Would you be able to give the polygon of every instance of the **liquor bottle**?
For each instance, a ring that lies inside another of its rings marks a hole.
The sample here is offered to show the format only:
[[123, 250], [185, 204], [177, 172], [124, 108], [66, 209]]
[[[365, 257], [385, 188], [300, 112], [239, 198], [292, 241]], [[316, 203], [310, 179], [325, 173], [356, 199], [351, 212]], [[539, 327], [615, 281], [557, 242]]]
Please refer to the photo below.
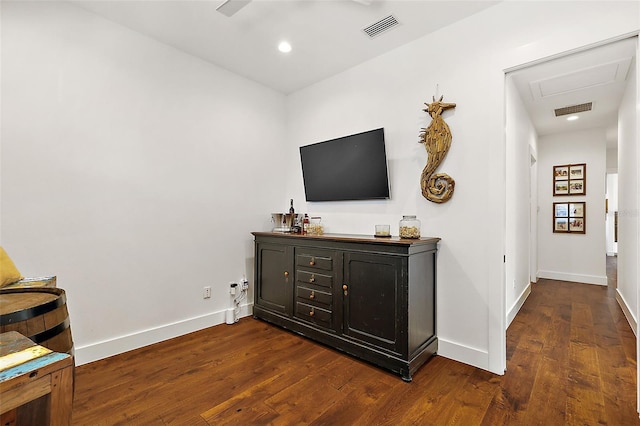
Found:
[[310, 220], [308, 216], [309, 215], [305, 213], [303, 220], [303, 224], [302, 233], [304, 235], [306, 235], [308, 231], [308, 226], [310, 222]]

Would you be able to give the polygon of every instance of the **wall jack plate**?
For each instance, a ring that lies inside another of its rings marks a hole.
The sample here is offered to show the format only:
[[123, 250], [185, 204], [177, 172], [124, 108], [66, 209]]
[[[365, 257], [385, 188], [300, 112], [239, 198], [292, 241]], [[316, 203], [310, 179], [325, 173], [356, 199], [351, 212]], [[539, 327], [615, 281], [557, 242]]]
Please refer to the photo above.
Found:
[[203, 289], [203, 299], [210, 299], [211, 297], [211, 287], [209, 286], [205, 286]]

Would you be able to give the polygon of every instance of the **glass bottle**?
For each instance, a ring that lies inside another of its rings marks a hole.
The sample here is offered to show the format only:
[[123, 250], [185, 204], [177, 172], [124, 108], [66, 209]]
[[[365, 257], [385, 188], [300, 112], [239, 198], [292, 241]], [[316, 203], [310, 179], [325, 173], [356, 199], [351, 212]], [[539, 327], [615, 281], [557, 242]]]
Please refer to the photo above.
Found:
[[308, 227], [310, 223], [310, 221], [309, 217], [307, 213], [305, 213], [303, 220], [302, 234], [307, 234], [308, 232]]
[[399, 223], [399, 234], [400, 238], [416, 239], [420, 237], [420, 230], [421, 222], [417, 219], [415, 215], [404, 215], [402, 219]]

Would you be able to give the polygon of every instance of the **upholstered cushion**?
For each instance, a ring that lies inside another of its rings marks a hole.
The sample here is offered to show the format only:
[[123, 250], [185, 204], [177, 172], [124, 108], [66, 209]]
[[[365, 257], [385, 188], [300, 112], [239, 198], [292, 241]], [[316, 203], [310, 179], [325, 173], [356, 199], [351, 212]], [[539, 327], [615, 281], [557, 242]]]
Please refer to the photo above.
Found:
[[4, 249], [0, 245], [0, 288], [12, 283], [16, 282], [22, 279], [23, 277], [18, 270], [13, 262]]

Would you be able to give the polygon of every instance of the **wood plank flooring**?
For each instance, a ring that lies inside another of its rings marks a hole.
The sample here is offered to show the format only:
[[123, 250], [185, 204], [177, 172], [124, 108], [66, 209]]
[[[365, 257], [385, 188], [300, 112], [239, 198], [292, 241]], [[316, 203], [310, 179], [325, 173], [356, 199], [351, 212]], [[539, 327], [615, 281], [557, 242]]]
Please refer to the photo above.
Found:
[[76, 368], [74, 425], [264, 425], [583, 425], [640, 425], [636, 408], [636, 369], [635, 338], [614, 298], [614, 290], [608, 287], [547, 280], [532, 285], [532, 293], [507, 331], [507, 373], [499, 376], [438, 356], [419, 369], [412, 383], [405, 383], [398, 376], [258, 320], [244, 318], [234, 325], [225, 324]]

